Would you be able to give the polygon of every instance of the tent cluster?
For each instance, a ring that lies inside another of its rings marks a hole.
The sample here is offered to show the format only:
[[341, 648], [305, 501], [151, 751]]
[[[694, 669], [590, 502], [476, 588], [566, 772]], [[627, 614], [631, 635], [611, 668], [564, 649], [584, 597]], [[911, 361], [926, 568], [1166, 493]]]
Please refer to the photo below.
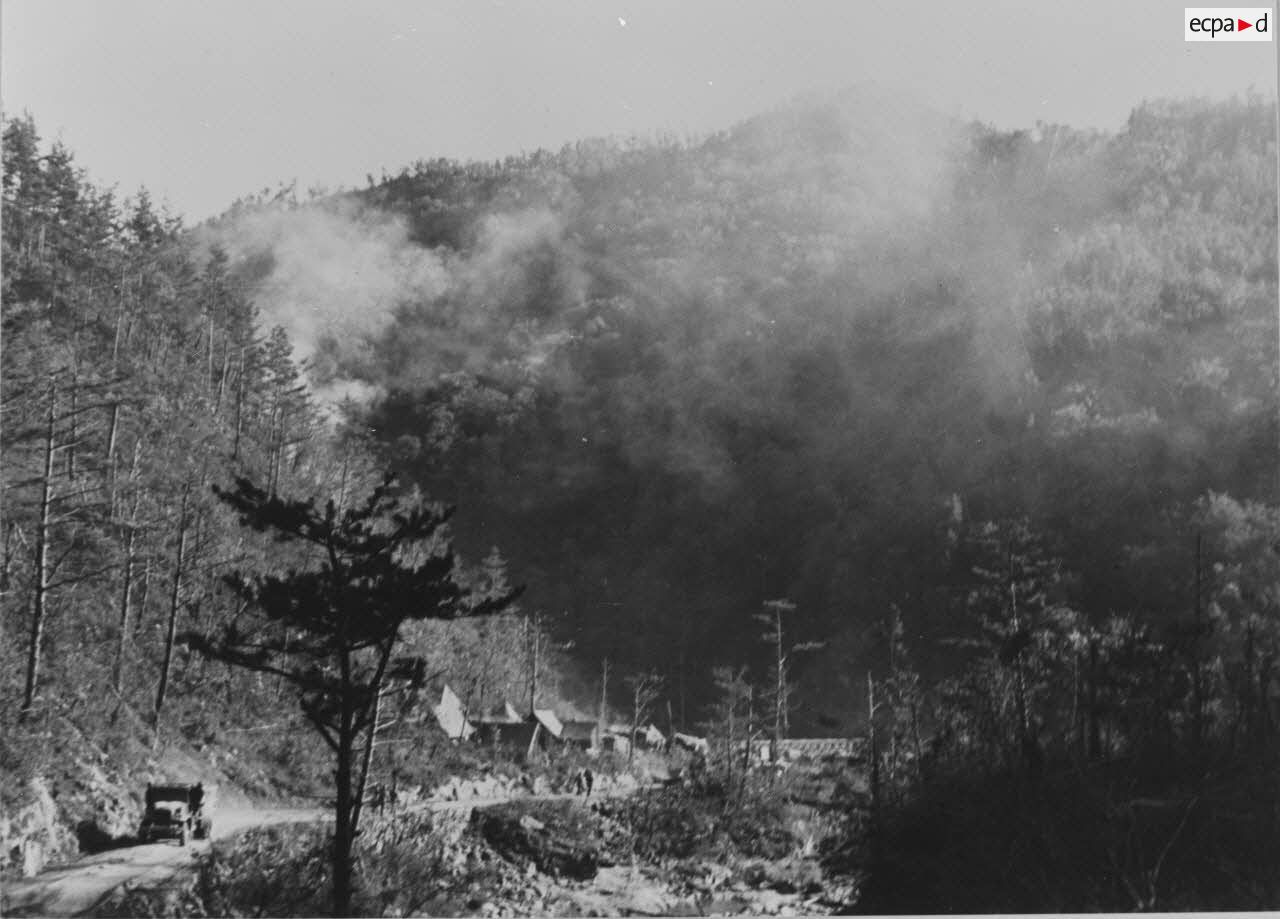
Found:
[[[613, 724], [601, 727], [596, 721], [561, 719], [553, 709], [534, 709], [528, 716], [521, 716], [509, 701], [497, 709], [474, 716], [468, 713], [460, 698], [447, 684], [442, 689], [440, 702], [431, 709], [436, 725], [451, 740], [470, 743], [518, 754], [527, 758], [559, 748], [575, 748], [588, 752], [614, 752], [627, 756], [632, 748], [664, 750], [668, 748], [668, 738], [652, 723], [638, 727], [633, 736], [630, 725]], [[679, 744], [682, 738], [705, 745], [705, 740], [677, 734], [674, 739]]]
[[471, 742], [481, 746], [490, 746], [519, 754], [527, 758], [539, 752], [547, 752], [558, 746], [576, 747], [585, 750], [599, 749], [597, 725], [593, 722], [562, 721], [552, 709], [536, 709], [527, 716], [521, 716], [510, 702], [505, 702], [496, 710], [480, 713], [479, 717], [470, 715], [457, 695], [449, 686], [444, 685], [439, 703], [432, 710], [437, 726], [450, 740]]

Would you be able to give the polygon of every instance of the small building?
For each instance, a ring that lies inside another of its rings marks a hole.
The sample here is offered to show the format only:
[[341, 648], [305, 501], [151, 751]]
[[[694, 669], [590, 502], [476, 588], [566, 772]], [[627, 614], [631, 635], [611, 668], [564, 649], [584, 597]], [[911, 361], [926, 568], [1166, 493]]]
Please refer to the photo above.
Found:
[[[779, 764], [792, 763], [848, 762], [856, 762], [863, 758], [865, 747], [864, 740], [847, 738], [786, 738], [777, 742], [777, 759]], [[769, 739], [754, 739], [751, 743], [751, 759], [756, 764], [766, 765], [773, 763], [773, 741]]]
[[560, 737], [562, 743], [584, 750], [593, 750], [599, 748], [598, 725], [593, 721], [567, 721], [563, 722], [563, 727]]
[[665, 734], [651, 723], [644, 727], [637, 729], [635, 741], [639, 747], [651, 749], [665, 749], [667, 742]]
[[692, 753], [706, 757], [710, 755], [709, 741], [705, 738], [678, 732], [675, 732], [672, 739], [675, 745]]
[[631, 748], [628, 730], [618, 731], [612, 728], [607, 728], [599, 737], [600, 749], [605, 752], [615, 753], [624, 756], [629, 755]]
[[860, 758], [863, 751], [863, 744], [860, 740], [848, 738], [788, 738], [779, 742], [779, 758], [790, 761], [813, 762], [841, 760], [852, 761]]
[[481, 748], [492, 750], [495, 755], [501, 753], [514, 757], [526, 759], [546, 749], [548, 734], [536, 720], [514, 722], [502, 721], [482, 721], [475, 726], [475, 731], [471, 739]]

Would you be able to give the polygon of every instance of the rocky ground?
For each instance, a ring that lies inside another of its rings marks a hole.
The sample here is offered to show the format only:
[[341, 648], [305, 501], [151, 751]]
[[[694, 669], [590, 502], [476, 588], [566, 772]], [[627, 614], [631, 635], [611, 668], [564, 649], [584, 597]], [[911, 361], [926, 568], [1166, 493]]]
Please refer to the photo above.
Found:
[[[845, 911], [856, 898], [856, 879], [831, 872], [800, 834], [792, 837], [794, 846], [752, 856], [725, 839], [708, 838], [680, 856], [658, 856], [652, 840], [638, 840], [632, 814], [621, 798], [578, 800], [527, 798], [499, 804], [412, 811], [371, 822], [358, 863], [363, 884], [356, 906], [359, 915], [512, 917], [537, 916], [817, 915]], [[313, 838], [285, 838], [279, 829], [250, 831], [235, 842], [218, 843], [201, 868], [153, 888], [124, 889], [98, 906], [95, 916], [313, 915], [323, 913], [326, 879], [323, 830], [313, 830]], [[657, 799], [634, 805], [651, 809], [664, 805]], [[280, 860], [266, 867], [269, 852]]]
[[854, 879], [836, 877], [824, 868], [816, 850], [805, 855], [803, 838], [794, 837], [794, 845], [772, 853], [775, 857], [747, 855], [731, 846], [714, 844], [681, 857], [652, 857], [638, 840], [617, 801], [550, 805], [520, 803], [475, 814], [471, 832], [460, 837], [468, 858], [485, 859], [487, 849], [516, 871], [504, 870], [508, 883], [484, 896], [473, 914], [485, 916], [550, 915], [614, 916], [619, 915], [811, 915], [838, 912], [856, 899]]
[[[435, 889], [413, 903], [405, 886], [388, 885], [381, 915], [544, 916], [814, 915], [835, 913], [847, 908], [856, 896], [855, 878], [836, 876], [824, 868], [818, 852], [804, 853], [804, 839], [777, 857], [751, 857], [718, 846], [682, 857], [653, 858], [637, 841], [634, 829], [617, 801], [518, 801], [473, 811], [468, 819], [436, 824]], [[388, 837], [383, 846], [395, 847]]]

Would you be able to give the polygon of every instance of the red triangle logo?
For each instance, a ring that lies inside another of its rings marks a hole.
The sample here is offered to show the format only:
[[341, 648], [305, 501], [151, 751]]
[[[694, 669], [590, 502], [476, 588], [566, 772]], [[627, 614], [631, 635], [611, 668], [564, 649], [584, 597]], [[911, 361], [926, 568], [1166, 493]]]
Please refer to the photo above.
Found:
[[1252, 27], [1252, 24], [1242, 19], [1237, 19], [1238, 30], [1243, 31], [1247, 29]]

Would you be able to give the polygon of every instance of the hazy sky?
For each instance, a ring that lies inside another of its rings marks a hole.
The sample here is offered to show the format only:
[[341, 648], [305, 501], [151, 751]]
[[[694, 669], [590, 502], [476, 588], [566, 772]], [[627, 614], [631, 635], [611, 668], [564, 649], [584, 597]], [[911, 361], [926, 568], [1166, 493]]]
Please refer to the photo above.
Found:
[[1253, 88], [1271, 95], [1276, 79], [1275, 43], [1184, 43], [1181, 4], [1153, 2], [986, 0], [899, 3], [888, 0], [683, 0], [679, 2], [504, 0], [362, 2], [322, 0], [2, 0], [2, 96], [5, 112], [31, 111], [45, 137], [62, 139], [95, 181], [132, 194], [141, 184], [193, 220], [217, 213], [238, 196], [296, 178], [300, 185], [361, 186], [366, 176], [432, 157], [494, 158], [590, 136], [664, 131], [682, 135], [720, 128], [804, 92], [870, 81], [907, 90], [943, 111], [1014, 128], [1041, 120], [1116, 129], [1143, 98], [1196, 95], [1223, 96]]

